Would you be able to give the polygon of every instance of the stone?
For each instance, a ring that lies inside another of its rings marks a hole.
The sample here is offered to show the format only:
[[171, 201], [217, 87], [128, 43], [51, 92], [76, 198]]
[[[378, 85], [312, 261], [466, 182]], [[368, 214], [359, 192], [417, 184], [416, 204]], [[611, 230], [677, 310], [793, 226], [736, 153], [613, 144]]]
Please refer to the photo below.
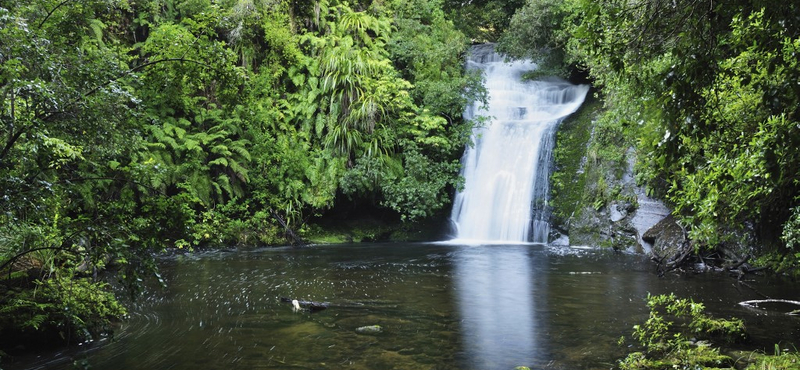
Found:
[[615, 203], [610, 206], [610, 220], [613, 222], [617, 222], [622, 220], [627, 216], [627, 212], [626, 210], [621, 208]]
[[368, 325], [370, 326], [365, 326], [359, 327], [355, 329], [356, 333], [360, 334], [371, 335], [378, 334], [383, 332], [383, 328], [379, 325]]
[[646, 242], [652, 244], [652, 248], [651, 253], [658, 256], [671, 256], [677, 253], [684, 240], [684, 234], [683, 230], [677, 223], [671, 214], [657, 223], [642, 234], [642, 239]]
[[642, 235], [642, 239], [647, 243], [654, 244], [659, 237], [675, 222], [672, 215], [668, 215], [662, 219], [654, 225], [645, 231]]

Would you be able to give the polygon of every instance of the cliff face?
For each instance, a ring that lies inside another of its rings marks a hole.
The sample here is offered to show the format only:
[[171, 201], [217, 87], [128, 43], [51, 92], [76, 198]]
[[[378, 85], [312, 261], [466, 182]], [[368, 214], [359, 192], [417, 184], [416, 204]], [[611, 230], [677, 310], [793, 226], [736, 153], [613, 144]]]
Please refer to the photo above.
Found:
[[[636, 184], [637, 155], [633, 138], [637, 137], [638, 124], [627, 117], [613, 117], [604, 109], [602, 100], [592, 96], [581, 109], [562, 123], [557, 132], [554, 156], [555, 167], [551, 180], [552, 231], [550, 241], [556, 244], [578, 246], [607, 247], [629, 252], [645, 253], [659, 260], [675, 257], [682, 253], [682, 248], [702, 249], [703, 245], [688, 239], [687, 231], [682, 228], [671, 214], [671, 210], [661, 201], [648, 196], [645, 188]], [[752, 228], [741, 230], [730, 226], [725, 232], [729, 234], [732, 241], [716, 249], [717, 265], [747, 260], [748, 256], [758, 255]], [[707, 259], [700, 259], [700, 264], [704, 264]]]
[[661, 202], [646, 195], [645, 189], [637, 185], [635, 179], [635, 151], [629, 139], [631, 127], [626, 127], [625, 122], [613, 120], [603, 116], [604, 109], [600, 100], [592, 97], [580, 110], [561, 125], [557, 134], [555, 156], [555, 172], [552, 179], [553, 234], [550, 239], [571, 245], [610, 247], [619, 250], [652, 253], [654, 244], [661, 250], [669, 238], [660, 234], [653, 238], [642, 238], [646, 231], [667, 217], [671, 211]]

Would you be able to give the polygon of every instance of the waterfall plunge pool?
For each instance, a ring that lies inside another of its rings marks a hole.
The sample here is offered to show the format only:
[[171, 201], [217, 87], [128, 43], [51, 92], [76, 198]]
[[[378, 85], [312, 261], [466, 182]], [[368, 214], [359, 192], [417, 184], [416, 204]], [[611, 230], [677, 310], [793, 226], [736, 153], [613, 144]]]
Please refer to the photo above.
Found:
[[[579, 250], [541, 245], [509, 245], [399, 244], [320, 245], [304, 249], [275, 248], [241, 251], [220, 251], [173, 257], [163, 260], [160, 268], [167, 288], [154, 288], [131, 307], [131, 317], [121, 325], [113, 339], [3, 367], [7, 369], [69, 369], [75, 360], [97, 369], [504, 369], [525, 366], [535, 369], [608, 369], [630, 349], [616, 345], [620, 335], [630, 337], [633, 325], [644, 322], [648, 314], [644, 300], [647, 294], [670, 293], [704, 302], [712, 316], [743, 318], [754, 340], [746, 346], [772, 351], [775, 343], [785, 344], [800, 337], [800, 318], [743, 308], [737, 302], [761, 298], [759, 292], [777, 298], [798, 297], [798, 289], [787, 283], [760, 278], [745, 285], [726, 275], [678, 276], [657, 277], [652, 264], [642, 255], [619, 254], [604, 250]], [[329, 309], [315, 313], [295, 312], [280, 296], [329, 302]], [[379, 324], [384, 331], [375, 335], [358, 334], [356, 328]]]

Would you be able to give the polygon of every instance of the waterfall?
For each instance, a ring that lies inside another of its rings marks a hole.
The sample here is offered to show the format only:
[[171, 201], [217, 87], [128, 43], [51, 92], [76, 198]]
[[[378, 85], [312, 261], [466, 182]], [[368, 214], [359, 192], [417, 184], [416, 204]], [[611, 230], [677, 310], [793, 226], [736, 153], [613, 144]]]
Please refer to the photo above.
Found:
[[481, 116], [489, 119], [472, 131], [473, 146], [467, 148], [462, 159], [462, 175], [465, 180], [464, 188], [456, 194], [451, 218], [455, 226], [458, 240], [481, 242], [525, 242], [546, 243], [550, 229], [548, 199], [555, 130], [558, 124], [581, 105], [589, 89], [589, 85], [574, 85], [556, 78], [524, 82], [521, 75], [536, 68], [535, 64], [529, 61], [505, 62], [504, 57], [494, 52], [493, 44], [474, 46], [467, 61], [467, 68], [483, 70], [489, 100], [487, 107], [476, 101], [464, 111], [464, 118], [470, 120]]

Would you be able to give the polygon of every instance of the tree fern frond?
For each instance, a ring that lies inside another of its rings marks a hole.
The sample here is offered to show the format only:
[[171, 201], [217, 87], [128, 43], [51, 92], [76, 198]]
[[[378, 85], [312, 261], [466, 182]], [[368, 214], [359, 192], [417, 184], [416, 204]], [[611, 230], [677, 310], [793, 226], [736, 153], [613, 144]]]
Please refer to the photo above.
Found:
[[89, 22], [89, 26], [94, 35], [95, 39], [102, 45], [104, 44], [103, 39], [103, 32], [106, 26], [103, 22], [98, 19], [91, 19]]
[[240, 157], [248, 161], [252, 160], [250, 152], [246, 149], [245, 145], [249, 143], [245, 140], [239, 140], [233, 143], [237, 145], [231, 147], [230, 149]]
[[230, 169], [236, 176], [240, 181], [245, 182], [249, 182], [248, 170], [242, 166], [236, 161], [232, 160], [227, 163]]
[[182, 148], [181, 149], [186, 152], [193, 152], [199, 154], [204, 152], [204, 151], [199, 141], [197, 141], [191, 138], [187, 138], [184, 142], [184, 144]]
[[216, 154], [224, 156], [230, 156], [232, 153], [229, 149], [227, 145], [222, 144], [218, 144], [216, 145], [215, 145], [210, 148], [210, 152]]
[[229, 176], [225, 174], [220, 174], [214, 183], [219, 195], [226, 195], [231, 198], [236, 195], [233, 190]]
[[229, 163], [227, 159], [223, 157], [220, 157], [208, 162], [209, 167], [210, 166], [222, 166], [227, 168]]

